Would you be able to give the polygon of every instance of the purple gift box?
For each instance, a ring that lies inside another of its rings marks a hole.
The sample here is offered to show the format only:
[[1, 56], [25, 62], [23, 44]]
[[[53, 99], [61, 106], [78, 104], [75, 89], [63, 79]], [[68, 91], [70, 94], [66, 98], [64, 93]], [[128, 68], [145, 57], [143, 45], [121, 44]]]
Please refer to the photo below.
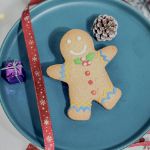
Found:
[[21, 61], [10, 60], [2, 63], [1, 75], [8, 83], [12, 84], [24, 82], [26, 80], [26, 76], [25, 71], [21, 62]]

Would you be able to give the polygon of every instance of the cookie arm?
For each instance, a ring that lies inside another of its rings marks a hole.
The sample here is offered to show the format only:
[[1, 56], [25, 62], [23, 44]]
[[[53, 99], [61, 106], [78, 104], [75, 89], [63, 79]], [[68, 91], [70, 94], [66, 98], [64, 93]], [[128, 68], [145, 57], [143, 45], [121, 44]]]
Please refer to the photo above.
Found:
[[47, 74], [48, 76], [57, 80], [64, 81], [65, 83], [65, 64], [56, 64], [58, 65], [54, 65], [47, 68]]
[[99, 54], [100, 52], [100, 56], [103, 60], [105, 66], [113, 59], [117, 52], [117, 47], [115, 46], [109, 46], [105, 47], [98, 51]]

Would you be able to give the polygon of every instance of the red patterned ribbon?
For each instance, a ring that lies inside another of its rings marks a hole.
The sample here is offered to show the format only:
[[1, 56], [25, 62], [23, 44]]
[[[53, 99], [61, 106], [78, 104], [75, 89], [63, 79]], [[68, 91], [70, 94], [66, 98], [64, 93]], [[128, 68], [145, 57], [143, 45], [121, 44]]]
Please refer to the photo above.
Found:
[[[45, 150], [53, 150], [55, 149], [54, 144], [54, 140], [50, 115], [48, 108], [48, 104], [45, 87], [40, 62], [38, 51], [37, 47], [36, 42], [33, 31], [32, 26], [29, 9], [30, 6], [41, 2], [44, 0], [31, 0], [29, 4], [25, 10], [23, 11], [21, 20], [22, 24], [23, 34], [24, 32], [24, 37], [28, 55], [32, 76], [34, 82], [34, 86], [36, 95], [37, 103], [41, 124], [43, 134]], [[29, 150], [29, 149], [31, 150], [32, 145], [29, 145], [27, 149]]]
[[130, 148], [135, 147], [141, 146], [145, 147], [150, 146], [150, 141], [144, 141], [146, 142], [142, 142], [136, 143], [131, 145]]
[[29, 144], [26, 150], [40, 150], [31, 144]]

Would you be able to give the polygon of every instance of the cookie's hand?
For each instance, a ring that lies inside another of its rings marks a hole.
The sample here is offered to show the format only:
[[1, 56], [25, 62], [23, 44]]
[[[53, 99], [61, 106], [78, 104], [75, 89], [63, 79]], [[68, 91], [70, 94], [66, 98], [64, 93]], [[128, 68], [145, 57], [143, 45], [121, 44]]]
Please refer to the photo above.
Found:
[[105, 67], [112, 59], [113, 59], [117, 52], [117, 47], [115, 46], [109, 46], [105, 47], [97, 52], [100, 52], [100, 56], [103, 58]]
[[57, 80], [64, 81], [65, 83], [65, 64], [56, 64], [58, 65], [54, 65], [47, 68], [47, 72], [48, 76]]

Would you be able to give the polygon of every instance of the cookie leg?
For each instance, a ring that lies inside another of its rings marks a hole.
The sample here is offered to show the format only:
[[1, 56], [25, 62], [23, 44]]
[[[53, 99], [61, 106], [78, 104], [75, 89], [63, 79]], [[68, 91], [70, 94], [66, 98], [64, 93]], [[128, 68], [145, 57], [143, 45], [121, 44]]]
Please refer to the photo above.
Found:
[[99, 101], [101, 105], [105, 108], [109, 110], [113, 108], [119, 100], [121, 96], [121, 94], [122, 94], [120, 89], [113, 87], [112, 91], [108, 91], [106, 94], [106, 96], [101, 98], [101, 100]]
[[84, 101], [78, 99], [77, 101], [71, 101], [70, 107], [68, 111], [68, 114], [69, 118], [73, 119], [74, 120], [84, 120], [82, 121], [86, 120], [89, 120], [91, 115], [91, 102], [87, 100], [88, 101], [84, 100]]

